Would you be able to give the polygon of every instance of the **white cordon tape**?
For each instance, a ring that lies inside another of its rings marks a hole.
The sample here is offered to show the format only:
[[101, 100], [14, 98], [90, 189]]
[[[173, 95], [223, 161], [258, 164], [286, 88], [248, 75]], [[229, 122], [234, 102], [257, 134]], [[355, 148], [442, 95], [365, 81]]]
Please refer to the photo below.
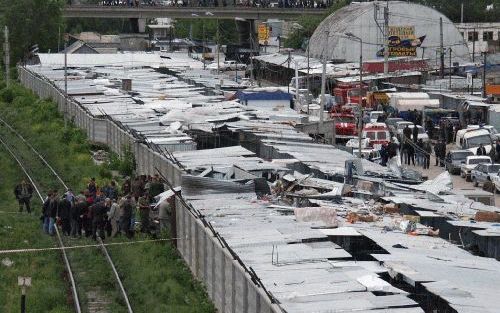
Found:
[[65, 246], [64, 248], [60, 247], [42, 248], [36, 248], [18, 249], [4, 250], [0, 250], [0, 254], [10, 254], [21, 253], [44, 252], [51, 251], [66, 250], [77, 249], [90, 248], [106, 246], [130, 245], [132, 244], [143, 243], [159, 242], [164, 241], [170, 241], [179, 240], [179, 238], [173, 238], [169, 239], [153, 239], [149, 240], [131, 241], [126, 242], [108, 243], [85, 245]]

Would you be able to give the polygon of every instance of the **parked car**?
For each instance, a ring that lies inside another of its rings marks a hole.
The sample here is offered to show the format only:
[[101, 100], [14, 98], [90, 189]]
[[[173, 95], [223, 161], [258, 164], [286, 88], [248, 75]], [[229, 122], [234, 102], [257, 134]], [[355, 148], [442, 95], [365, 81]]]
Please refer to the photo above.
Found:
[[396, 135], [397, 130], [396, 125], [398, 122], [402, 122], [405, 121], [401, 118], [387, 118], [385, 122], [392, 136]]
[[470, 156], [466, 157], [466, 160], [461, 164], [460, 169], [461, 177], [466, 179], [466, 181], [469, 181], [471, 176], [471, 172], [478, 164], [485, 163], [491, 164], [492, 162], [490, 157], [488, 156], [477, 156], [473, 155], [475, 156]]
[[494, 185], [497, 193], [500, 192], [500, 171], [498, 171], [496, 175], [491, 175], [491, 178]]
[[230, 70], [246, 70], [246, 65], [241, 63], [237, 63], [236, 61], [231, 60], [227, 60], [222, 63], [220, 67], [222, 67], [220, 68], [227, 71]]
[[468, 150], [452, 150], [447, 153], [445, 161], [445, 165], [446, 169], [449, 173], [453, 175], [453, 174], [457, 175], [460, 174], [460, 168], [462, 163], [466, 161], [466, 157], [475, 155], [474, 154], [474, 153]]
[[483, 163], [485, 164], [480, 164], [475, 167], [471, 172], [471, 179], [473, 183], [473, 184], [476, 188], [479, 184], [484, 184], [487, 180], [491, 181], [492, 179], [491, 175], [492, 176], [497, 174], [500, 169], [500, 164], [491, 164]]
[[378, 118], [381, 116], [383, 116], [385, 112], [383, 111], [371, 111], [369, 114], [370, 119], [370, 123], [374, 123], [378, 122]]
[[[396, 123], [396, 136], [399, 142], [402, 142], [402, 139], [404, 135], [403, 133], [404, 127], [405, 129], [408, 124], [408, 126], [413, 132], [413, 128], [415, 127], [414, 123], [405, 121], [401, 122]], [[423, 127], [419, 125], [417, 125], [418, 133], [418, 139], [422, 139], [423, 141], [427, 141], [430, 139], [429, 138]]]

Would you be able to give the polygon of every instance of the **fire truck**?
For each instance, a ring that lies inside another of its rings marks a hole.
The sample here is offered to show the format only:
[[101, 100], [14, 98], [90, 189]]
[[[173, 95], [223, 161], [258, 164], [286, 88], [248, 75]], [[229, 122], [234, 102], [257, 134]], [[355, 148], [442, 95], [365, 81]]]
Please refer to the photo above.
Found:
[[[359, 93], [360, 89], [359, 87], [359, 83], [340, 83], [334, 88], [333, 93], [335, 97], [336, 104], [342, 106], [348, 104], [359, 104]], [[369, 88], [365, 85], [362, 85], [362, 94], [366, 94]], [[363, 106], [367, 106], [366, 105], [365, 99], [362, 99]]]
[[347, 140], [356, 137], [358, 133], [357, 131], [357, 127], [355, 114], [351, 110], [338, 106], [334, 106], [330, 112], [330, 118], [335, 121], [335, 132], [338, 139], [342, 139]]

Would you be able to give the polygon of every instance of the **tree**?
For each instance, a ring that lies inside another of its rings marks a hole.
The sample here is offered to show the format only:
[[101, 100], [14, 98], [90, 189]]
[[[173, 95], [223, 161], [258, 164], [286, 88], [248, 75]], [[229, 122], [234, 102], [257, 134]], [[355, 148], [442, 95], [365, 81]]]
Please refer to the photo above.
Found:
[[31, 46], [38, 44], [40, 51], [56, 51], [57, 49], [59, 31], [63, 32], [64, 28], [62, 14], [61, 10], [65, 2], [64, 0], [20, 0], [12, 1], [2, 0], [2, 5], [4, 14], [3, 18], [4, 24], [8, 26], [10, 34], [11, 58], [11, 64], [14, 64], [25, 57]]

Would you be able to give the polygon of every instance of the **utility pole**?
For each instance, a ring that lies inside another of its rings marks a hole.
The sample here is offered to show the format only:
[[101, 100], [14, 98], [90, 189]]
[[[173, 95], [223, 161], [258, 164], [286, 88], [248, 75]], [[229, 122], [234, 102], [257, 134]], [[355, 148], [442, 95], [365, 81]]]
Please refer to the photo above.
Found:
[[443, 22], [441, 16], [439, 21], [440, 29], [440, 77], [443, 78], [444, 78], [444, 56], [443, 37]]
[[64, 126], [66, 130], [67, 124], [67, 115], [66, 117], [68, 102], [68, 95], [67, 68], [67, 42], [65, 39], [64, 46], [64, 82], [65, 98], [63, 115], [64, 121]]
[[[291, 55], [291, 49], [288, 49], [288, 57], [287, 61], [288, 65], [288, 69], [287, 71], [291, 70], [290, 69]], [[287, 84], [288, 88], [287, 92], [290, 93], [290, 83]], [[288, 74], [288, 72], [286, 76], [287, 78]]]
[[206, 44], [205, 37], [205, 26], [203, 20], [202, 23], [202, 30], [203, 39], [202, 41], [203, 43], [202, 54], [203, 68], [205, 71], [206, 67], [206, 63], [204, 58], [206, 50], [205, 49]]
[[482, 97], [485, 98], [486, 98], [486, 68], [487, 56], [487, 52], [483, 52], [483, 69], [482, 86]]
[[464, 4], [462, 1], [461, 6], [461, 24], [463, 24], [464, 18]]
[[359, 73], [360, 71], [359, 78], [359, 97], [360, 117], [358, 123], [358, 141], [359, 157], [362, 158], [362, 136], [363, 114], [362, 97], [363, 71], [363, 67], [362, 69], [363, 63], [363, 42], [361, 37], [359, 37], [360, 45], [360, 56]]
[[[326, 102], [325, 90], [326, 88], [326, 68], [327, 56], [323, 55], [322, 65], [321, 90], [320, 112], [320, 120], [319, 127], [321, 132], [323, 129], [324, 114], [324, 110]], [[329, 31], [325, 31], [326, 37], [326, 43], [325, 47], [328, 47]], [[335, 119], [333, 119], [334, 128], [335, 126]]]
[[475, 61], [475, 50], [476, 34], [476, 30], [474, 27], [473, 32], [473, 37], [472, 35], [473, 39], [472, 37], [473, 41], [473, 49], [472, 58], [473, 64]]
[[26, 311], [26, 291], [27, 287], [31, 287], [31, 277], [26, 277], [18, 276], [18, 286], [22, 287], [21, 288], [21, 301], [20, 305], [21, 313], [25, 313]]
[[384, 74], [388, 74], [389, 66], [388, 62], [389, 54], [389, 43], [388, 38], [389, 18], [389, 14], [388, 1], [386, 7], [384, 7]]
[[9, 83], [10, 79], [9, 80], [10, 60], [10, 55], [9, 36], [9, 31], [7, 26], [5, 26], [4, 29], [4, 36], [5, 40], [4, 44], [5, 62], [5, 74], [6, 86], [9, 87]]
[[216, 40], [217, 38], [217, 75], [219, 75], [220, 71], [220, 43], [219, 22], [219, 18], [218, 20], [217, 18]]
[[452, 49], [450, 46], [449, 51], [449, 88], [451, 91], [452, 87]]

